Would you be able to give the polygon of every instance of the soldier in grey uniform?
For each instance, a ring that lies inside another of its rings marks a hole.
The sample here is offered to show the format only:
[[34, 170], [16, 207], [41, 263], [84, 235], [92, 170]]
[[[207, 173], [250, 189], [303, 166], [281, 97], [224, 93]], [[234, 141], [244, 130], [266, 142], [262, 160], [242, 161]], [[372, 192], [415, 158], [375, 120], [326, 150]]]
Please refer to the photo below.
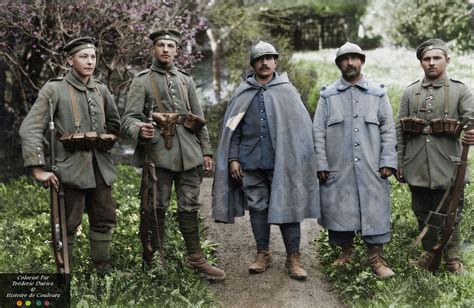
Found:
[[[424, 72], [424, 77], [414, 82], [407, 87], [402, 96], [396, 124], [398, 148], [398, 166], [397, 179], [402, 182], [408, 182], [412, 195], [412, 208], [417, 219], [420, 230], [424, 228], [424, 222], [430, 210], [435, 210], [445, 192], [450, 186], [456, 169], [456, 165], [460, 160], [462, 148], [461, 142], [459, 137], [460, 127], [474, 116], [474, 99], [467, 86], [460, 81], [449, 77], [446, 73], [446, 69], [450, 61], [446, 44], [441, 39], [431, 39], [420, 44], [416, 51], [416, 55]], [[451, 272], [460, 274], [466, 271], [460, 260], [460, 224], [464, 199], [461, 198], [454, 231], [451, 239], [444, 251], [445, 266]], [[437, 242], [439, 229], [431, 228], [422, 240], [423, 249], [428, 253]], [[416, 264], [422, 265], [426, 262], [428, 254], [424, 253], [420, 257]], [[441, 131], [437, 128], [436, 123], [443, 123], [443, 127], [452, 128]], [[472, 138], [472, 131], [465, 134], [468, 139]], [[447, 204], [440, 211], [446, 213]]]
[[335, 61], [342, 74], [341, 78], [322, 90], [314, 119], [314, 141], [316, 153], [318, 176], [320, 183], [321, 205], [321, 225], [329, 231], [329, 244], [342, 246], [342, 252], [333, 265], [340, 266], [350, 261], [354, 251], [353, 242], [355, 232], [359, 232], [367, 247], [373, 272], [379, 278], [391, 277], [395, 274], [388, 266], [383, 257], [383, 245], [390, 240], [390, 195], [388, 177], [397, 170], [396, 136], [391, 107], [384, 85], [376, 83], [366, 78], [361, 72], [365, 59], [365, 54], [359, 46], [348, 42], [337, 50]]
[[[153, 62], [150, 68], [139, 73], [134, 79], [130, 87], [126, 106], [122, 122], [124, 132], [136, 141], [135, 160], [136, 164], [142, 165], [145, 157], [152, 160], [156, 167], [156, 172], [158, 180], [157, 221], [152, 223], [153, 233], [151, 240], [154, 251], [160, 249], [164, 241], [164, 229], [167, 209], [170, 201], [172, 189], [174, 183], [177, 197], [179, 226], [184, 239], [188, 254], [187, 261], [187, 266], [204, 274], [208, 279], [217, 280], [222, 280], [226, 277], [224, 271], [209, 264], [205, 258], [201, 250], [198, 226], [198, 210], [201, 206], [198, 200], [203, 173], [211, 172], [213, 168], [212, 154], [208, 132], [205, 125], [196, 132], [184, 127], [183, 120], [189, 112], [203, 119], [203, 114], [192, 77], [187, 73], [176, 68], [173, 61], [179, 50], [180, 32], [173, 30], [161, 30], [152, 33], [149, 37], [152, 41]], [[165, 128], [174, 132], [170, 134], [161, 134], [163, 126], [159, 129], [160, 123], [150, 124], [147, 120], [151, 111], [162, 114], [180, 114], [177, 122]]]
[[111, 186], [116, 178], [116, 171], [110, 151], [94, 147], [89, 149], [69, 150], [59, 141], [55, 141], [56, 164], [58, 168], [59, 180], [53, 172], [45, 171], [45, 148], [43, 137], [50, 121], [49, 110], [49, 101], [53, 104], [55, 126], [59, 136], [84, 133], [111, 134], [119, 135], [120, 127], [120, 118], [114, 101], [106, 86], [92, 77], [96, 64], [96, 49], [93, 38], [83, 37], [71, 41], [62, 48], [67, 55], [67, 62], [72, 68], [65, 76], [49, 80], [39, 92], [38, 97], [20, 128], [24, 165], [30, 168], [33, 176], [47, 187], [51, 185], [58, 189], [60, 180], [64, 187], [68, 240], [69, 257], [72, 258], [72, 250], [76, 232], [82, 221], [82, 216], [85, 209], [89, 216], [90, 256], [98, 271], [111, 269], [109, 249], [112, 237], [112, 229], [116, 224], [116, 206], [112, 199]]

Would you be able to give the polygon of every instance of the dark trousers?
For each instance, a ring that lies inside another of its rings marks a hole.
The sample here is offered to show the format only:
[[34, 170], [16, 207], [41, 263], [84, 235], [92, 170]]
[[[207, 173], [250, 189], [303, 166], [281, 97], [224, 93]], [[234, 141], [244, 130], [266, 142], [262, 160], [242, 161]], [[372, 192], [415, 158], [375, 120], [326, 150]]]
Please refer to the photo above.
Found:
[[[433, 189], [421, 187], [409, 186], [412, 194], [412, 208], [418, 222], [420, 232], [425, 226], [425, 220], [430, 211], [435, 211], [445, 192], [443, 189]], [[453, 232], [452, 236], [445, 248], [444, 253], [445, 259], [456, 258], [460, 258], [460, 244], [461, 240], [460, 231], [460, 223], [462, 219], [462, 210], [464, 206], [464, 189], [463, 191], [458, 206], [458, 210]], [[430, 227], [428, 231], [422, 240], [423, 249], [429, 252], [438, 241], [443, 230], [435, 227]], [[446, 214], [450, 198], [450, 196], [448, 196], [447, 200], [440, 209], [440, 213]]]
[[[250, 211], [250, 218], [252, 229], [256, 242], [257, 246], [257, 250], [265, 250], [269, 248], [270, 236], [270, 224], [268, 224], [268, 209], [261, 211]], [[287, 254], [290, 254], [295, 252], [299, 252], [299, 248], [301, 235], [300, 228], [300, 223], [287, 223], [285, 224], [279, 224], [286, 250]]]
[[96, 186], [95, 188], [87, 189], [77, 189], [64, 187], [64, 191], [66, 212], [66, 223], [68, 235], [74, 235], [82, 221], [84, 208], [89, 217], [90, 230], [101, 233], [109, 232], [116, 224], [116, 205], [112, 198], [112, 188], [106, 184], [94, 159], [93, 164]]

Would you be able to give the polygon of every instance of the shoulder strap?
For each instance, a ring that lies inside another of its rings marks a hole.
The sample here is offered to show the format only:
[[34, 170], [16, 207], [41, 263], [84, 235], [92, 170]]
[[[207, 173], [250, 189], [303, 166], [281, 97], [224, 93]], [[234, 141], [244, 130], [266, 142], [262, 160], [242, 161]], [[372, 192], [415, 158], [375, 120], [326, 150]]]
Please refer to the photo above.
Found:
[[186, 106], [189, 112], [192, 112], [190, 105], [189, 100], [186, 89], [184, 89], [183, 84], [183, 80], [185, 83], [185, 80], [181, 74], [179, 74], [180, 71], [178, 71], [178, 72], [179, 78], [181, 82], [179, 83], [178, 87], [181, 93], [180, 93], [183, 100], [185, 100]]
[[418, 114], [419, 106], [419, 101], [421, 93], [423, 82], [423, 78], [420, 78], [420, 79], [417, 86], [418, 90], [415, 93], [415, 110], [414, 115], [416, 116], [417, 112]]
[[149, 78], [153, 94], [155, 101], [156, 101], [160, 112], [165, 112], [165, 109], [163, 104], [160, 98], [159, 90], [157, 85], [157, 81], [155, 77], [153, 72], [150, 72], [149, 74]]
[[450, 92], [449, 83], [449, 79], [446, 77], [444, 85], [444, 112], [446, 119], [448, 115], [449, 101]]
[[68, 87], [71, 100], [71, 105], [74, 119], [76, 130], [77, 131], [79, 131], [80, 125], [81, 117], [78, 105], [76, 96], [74, 92], [74, 89], [72, 85], [68, 83]]

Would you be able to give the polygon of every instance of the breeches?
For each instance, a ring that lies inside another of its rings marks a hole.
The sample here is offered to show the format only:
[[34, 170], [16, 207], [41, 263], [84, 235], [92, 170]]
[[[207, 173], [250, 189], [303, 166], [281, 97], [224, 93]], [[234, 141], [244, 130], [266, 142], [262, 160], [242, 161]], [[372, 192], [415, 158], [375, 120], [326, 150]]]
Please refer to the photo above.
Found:
[[112, 198], [112, 187], [106, 184], [94, 158], [94, 171], [96, 187], [89, 189], [77, 189], [64, 187], [66, 213], [66, 223], [68, 235], [74, 235], [82, 221], [84, 210], [86, 211], [89, 217], [90, 230], [102, 233], [107, 232], [116, 225], [116, 205]]
[[202, 165], [197, 167], [183, 172], [174, 172], [167, 169], [160, 168], [156, 168], [156, 172], [158, 183], [158, 189], [157, 204], [158, 208], [165, 209], [169, 206], [173, 185], [174, 182], [176, 193], [178, 210], [181, 212], [194, 212], [198, 210], [201, 205], [199, 201], [200, 186], [202, 181], [203, 173]]
[[270, 200], [271, 187], [272, 183], [273, 175], [273, 170], [245, 170], [245, 174], [242, 179], [242, 189], [248, 204], [248, 209], [252, 211], [262, 211], [268, 208]]

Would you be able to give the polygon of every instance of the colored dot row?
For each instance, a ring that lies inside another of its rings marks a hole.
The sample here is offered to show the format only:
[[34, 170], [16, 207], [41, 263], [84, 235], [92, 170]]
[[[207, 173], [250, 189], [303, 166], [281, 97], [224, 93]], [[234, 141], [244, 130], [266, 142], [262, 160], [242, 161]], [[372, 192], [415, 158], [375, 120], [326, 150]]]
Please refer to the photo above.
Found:
[[[23, 302], [22, 300], [18, 300], [16, 303], [17, 308], [18, 307], [22, 307], [24, 305], [27, 307], [31, 306], [33, 303], [33, 302], [29, 300], [27, 300]], [[48, 301], [44, 301], [44, 302], [40, 300], [36, 300], [34, 303], [37, 307], [43, 306], [49, 306], [51, 303]]]

